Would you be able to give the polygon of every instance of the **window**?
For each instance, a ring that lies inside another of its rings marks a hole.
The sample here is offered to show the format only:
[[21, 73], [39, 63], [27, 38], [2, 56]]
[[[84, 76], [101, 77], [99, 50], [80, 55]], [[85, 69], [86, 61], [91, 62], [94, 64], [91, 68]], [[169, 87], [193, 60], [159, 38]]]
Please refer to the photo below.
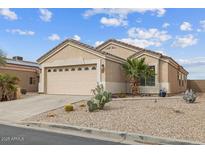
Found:
[[79, 71], [81, 71], [83, 69], [79, 67], [78, 70]]
[[[140, 80], [140, 86], [155, 86], [155, 75], [147, 78], [141, 77]], [[150, 70], [151, 68], [155, 73], [155, 66], [150, 66]]]
[[96, 67], [94, 66], [90, 69], [95, 70], [96, 70]]
[[89, 70], [89, 67], [85, 67], [84, 70]]
[[71, 71], [75, 71], [75, 68], [72, 68]]
[[36, 83], [36, 82], [35, 78], [31, 77], [29, 79], [29, 84], [31, 85]]
[[66, 67], [65, 71], [69, 71], [68, 67], [67, 69]]
[[57, 72], [57, 70], [55, 69], [53, 69], [53, 72]]
[[181, 75], [179, 71], [178, 73], [178, 78], [179, 86], [181, 86]]
[[59, 69], [59, 72], [62, 72], [63, 70], [64, 69]]
[[48, 72], [51, 72], [50, 68], [49, 70], [48, 68]]

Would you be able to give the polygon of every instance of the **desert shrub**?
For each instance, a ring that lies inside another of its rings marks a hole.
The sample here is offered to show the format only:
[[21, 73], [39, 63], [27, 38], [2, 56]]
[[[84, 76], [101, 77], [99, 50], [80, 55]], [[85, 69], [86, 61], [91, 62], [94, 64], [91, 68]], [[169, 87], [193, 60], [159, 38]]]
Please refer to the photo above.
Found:
[[190, 90], [186, 90], [185, 95], [184, 93], [183, 99], [188, 103], [194, 103], [197, 97], [197, 96], [193, 90], [191, 88]]
[[67, 112], [72, 111], [74, 110], [74, 108], [72, 104], [66, 104], [64, 107], [65, 111], [69, 111]]
[[25, 89], [21, 89], [21, 94], [25, 95], [27, 92], [27, 90]]
[[87, 103], [89, 111], [91, 112], [98, 109], [101, 110], [105, 107], [103, 106], [110, 101], [111, 101], [112, 95], [110, 92], [105, 91], [103, 86], [102, 84], [100, 85], [98, 84], [96, 88], [93, 90], [92, 91], [94, 95], [94, 96], [91, 100], [90, 99]]

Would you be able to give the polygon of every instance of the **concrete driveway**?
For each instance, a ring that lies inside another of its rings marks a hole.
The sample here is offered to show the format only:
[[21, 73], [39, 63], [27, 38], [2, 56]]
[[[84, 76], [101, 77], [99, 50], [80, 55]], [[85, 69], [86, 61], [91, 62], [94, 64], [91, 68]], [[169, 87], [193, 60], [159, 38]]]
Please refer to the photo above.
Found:
[[71, 103], [79, 101], [84, 99], [88, 99], [91, 97], [89, 96], [79, 96], [59, 95], [45, 95], [41, 94], [41, 95], [32, 96], [27, 98], [17, 100], [6, 102], [4, 102], [0, 103], [0, 121], [15, 122], [19, 122], [22, 120], [41, 113], [64, 106], [67, 103]]

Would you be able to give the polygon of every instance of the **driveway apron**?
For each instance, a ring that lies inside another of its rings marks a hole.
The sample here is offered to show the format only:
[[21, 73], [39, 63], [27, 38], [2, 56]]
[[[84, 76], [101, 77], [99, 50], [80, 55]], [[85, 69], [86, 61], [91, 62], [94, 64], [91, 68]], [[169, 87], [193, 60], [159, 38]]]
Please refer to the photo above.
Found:
[[58, 108], [63, 106], [67, 103], [73, 103], [82, 100], [86, 100], [90, 98], [90, 96], [81, 96], [61, 95], [46, 95], [40, 94], [42, 95], [38, 95], [23, 99], [16, 100], [7, 102], [1, 102], [0, 105], [0, 121], [15, 122], [19, 122], [22, 120], [41, 113]]

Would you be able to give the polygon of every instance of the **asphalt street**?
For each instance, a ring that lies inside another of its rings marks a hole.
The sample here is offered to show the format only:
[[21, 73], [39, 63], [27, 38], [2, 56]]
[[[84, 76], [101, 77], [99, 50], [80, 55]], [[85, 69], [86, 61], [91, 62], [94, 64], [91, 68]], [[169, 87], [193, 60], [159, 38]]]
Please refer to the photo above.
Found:
[[95, 139], [81, 137], [56, 133], [43, 131], [16, 127], [4, 125], [0, 124], [0, 145], [118, 145], [121, 143], [110, 142], [112, 141], [106, 141]]

